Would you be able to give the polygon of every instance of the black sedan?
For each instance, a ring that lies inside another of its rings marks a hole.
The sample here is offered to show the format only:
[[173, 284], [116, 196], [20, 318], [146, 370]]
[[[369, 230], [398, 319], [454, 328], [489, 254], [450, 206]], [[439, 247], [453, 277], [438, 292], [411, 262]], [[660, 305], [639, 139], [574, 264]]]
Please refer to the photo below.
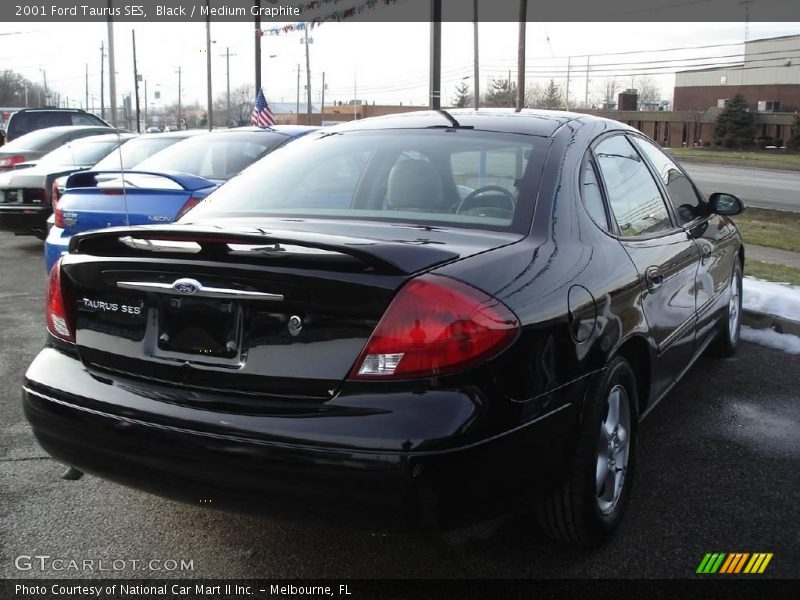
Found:
[[81, 233], [51, 273], [46, 308], [49, 341], [25, 374], [23, 407], [44, 450], [77, 469], [185, 501], [392, 530], [436, 529], [519, 507], [532, 509], [551, 536], [581, 544], [598, 543], [614, 529], [623, 515], [635, 474], [638, 422], [662, 400], [703, 351], [729, 356], [737, 347], [744, 245], [729, 216], [743, 211], [741, 200], [723, 193], [704, 198], [681, 168], [640, 132], [611, 120], [559, 112], [439, 111], [369, 119], [317, 132], [264, 158], [215, 192], [176, 224]]
[[43, 240], [47, 230], [47, 220], [52, 212], [52, 204], [58, 194], [56, 181], [61, 177], [82, 170], [90, 168], [120, 145], [135, 137], [135, 134], [128, 133], [100, 134], [74, 140], [47, 154], [33, 167], [0, 173], [0, 231], [9, 231], [19, 235], [35, 235]]

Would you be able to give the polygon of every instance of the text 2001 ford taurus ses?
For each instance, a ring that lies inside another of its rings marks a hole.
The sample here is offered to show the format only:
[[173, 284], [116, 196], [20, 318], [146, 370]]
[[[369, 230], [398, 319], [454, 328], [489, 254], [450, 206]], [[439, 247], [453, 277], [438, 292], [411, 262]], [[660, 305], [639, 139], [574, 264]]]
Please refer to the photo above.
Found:
[[619, 523], [629, 497], [636, 464], [637, 424], [668, 392], [706, 347], [726, 356], [735, 350], [739, 333], [743, 244], [728, 216], [743, 211], [741, 200], [723, 193], [703, 198], [684, 171], [645, 136], [619, 123], [583, 115], [543, 112], [443, 111], [370, 119], [321, 130], [266, 157], [218, 190], [174, 225], [80, 233], [51, 272], [46, 310], [50, 340], [28, 369], [24, 384], [25, 411], [40, 444], [57, 459], [91, 473], [163, 495], [238, 509], [289, 513], [387, 530], [413, 530], [450, 526], [516, 506], [531, 506], [550, 535], [584, 544], [599, 542]]

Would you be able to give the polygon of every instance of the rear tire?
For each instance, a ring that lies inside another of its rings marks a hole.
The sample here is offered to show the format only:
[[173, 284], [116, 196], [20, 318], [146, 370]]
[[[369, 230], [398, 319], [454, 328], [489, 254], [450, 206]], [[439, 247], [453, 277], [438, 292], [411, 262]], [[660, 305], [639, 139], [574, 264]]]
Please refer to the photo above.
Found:
[[742, 268], [738, 255], [734, 261], [731, 283], [729, 288], [728, 305], [725, 314], [721, 319], [716, 337], [709, 347], [709, 354], [714, 357], [725, 358], [733, 356], [736, 352], [740, 335], [742, 307]]
[[590, 394], [586, 404], [568, 480], [564, 485], [537, 503], [537, 517], [540, 525], [549, 536], [561, 541], [587, 546], [598, 544], [607, 539], [621, 521], [627, 502], [635, 469], [638, 410], [638, 396], [635, 376], [627, 360], [622, 357], [615, 357], [604, 370], [589, 381]]

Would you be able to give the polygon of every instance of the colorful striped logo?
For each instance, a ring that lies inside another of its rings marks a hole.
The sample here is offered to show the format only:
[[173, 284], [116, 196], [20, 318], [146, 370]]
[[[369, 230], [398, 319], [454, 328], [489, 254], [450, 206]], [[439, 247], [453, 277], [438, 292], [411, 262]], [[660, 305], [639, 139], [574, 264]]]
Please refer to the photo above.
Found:
[[695, 573], [702, 574], [757, 574], [764, 573], [767, 566], [773, 557], [773, 553], [706, 553]]

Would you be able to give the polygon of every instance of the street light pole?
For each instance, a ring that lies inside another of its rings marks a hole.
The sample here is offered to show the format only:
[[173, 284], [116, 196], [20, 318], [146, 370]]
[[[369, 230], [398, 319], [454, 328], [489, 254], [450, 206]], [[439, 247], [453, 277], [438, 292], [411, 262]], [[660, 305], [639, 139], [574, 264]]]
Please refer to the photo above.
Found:
[[[256, 32], [255, 39], [255, 90], [257, 95], [261, 87], [261, 35]], [[254, 0], [255, 18], [255, 28], [257, 32], [261, 27], [260, 12], [260, 0]]]
[[442, 0], [431, 0], [430, 58], [430, 79], [429, 83], [430, 95], [430, 107], [434, 110], [439, 110], [441, 106], [441, 28]]
[[480, 102], [479, 87], [479, 53], [478, 30], [478, 0], [474, 0], [473, 34], [474, 52], [474, 82], [473, 99], [474, 109], [478, 111]]
[[305, 34], [305, 41], [307, 81], [306, 87], [307, 89], [307, 125], [311, 125], [312, 109], [312, 94], [311, 87], [310, 64], [309, 42], [308, 31], [309, 25], [307, 22], [304, 30]]
[[137, 133], [141, 133], [140, 109], [139, 92], [139, 77], [137, 69], [136, 52], [135, 30], [132, 29], [132, 41], [133, 57], [134, 79], [135, 99], [136, 121], [136, 125]]
[[116, 87], [115, 70], [114, 40], [113, 21], [111, 16], [113, 13], [112, 0], [108, 0], [109, 16], [107, 20], [108, 40], [108, 55], [109, 77], [110, 111], [111, 125], [116, 127], [117, 123]]
[[211, 16], [210, 11], [210, 0], [206, 0], [207, 15], [206, 20], [206, 43], [207, 65], [207, 112], [208, 128], [210, 132], [213, 127], [213, 111], [212, 88], [211, 52], [211, 46], [210, 23]]

